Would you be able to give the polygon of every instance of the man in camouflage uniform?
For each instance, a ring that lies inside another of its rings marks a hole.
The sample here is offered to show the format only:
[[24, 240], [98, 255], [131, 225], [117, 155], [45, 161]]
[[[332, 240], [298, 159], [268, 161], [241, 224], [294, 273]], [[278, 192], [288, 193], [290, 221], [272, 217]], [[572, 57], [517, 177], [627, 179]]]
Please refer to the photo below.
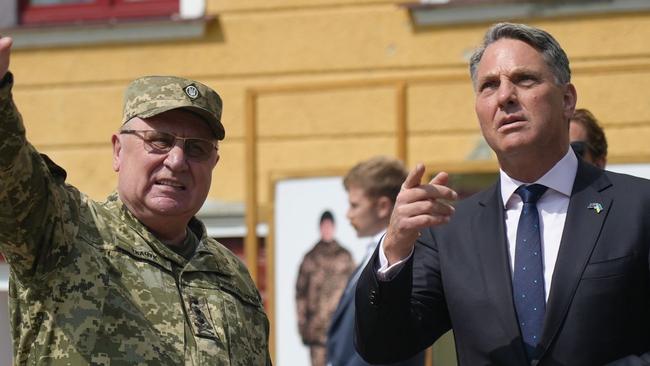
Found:
[[136, 80], [126, 90], [123, 127], [113, 137], [113, 167], [118, 173], [118, 190], [102, 203], [95, 202], [65, 182], [65, 171], [40, 154], [26, 140], [23, 122], [12, 101], [13, 75], [8, 72], [11, 38], [0, 38], [0, 249], [10, 265], [10, 306], [15, 365], [269, 365], [268, 342], [268, 322], [258, 293], [245, 267], [234, 255], [206, 234], [205, 226], [193, 216], [205, 201], [211, 182], [211, 173], [218, 160], [218, 142], [225, 134], [220, 118], [222, 101], [214, 91], [197, 82], [174, 77], [147, 77]]
[[321, 216], [319, 225], [321, 238], [304, 257], [299, 269], [296, 285], [296, 297], [298, 325], [300, 335], [304, 344], [309, 346], [312, 366], [326, 366], [326, 346], [327, 330], [329, 326], [332, 314], [337, 307], [340, 297], [348, 279], [355, 267], [351, 254], [334, 239], [335, 225], [334, 218], [330, 211], [325, 211]]

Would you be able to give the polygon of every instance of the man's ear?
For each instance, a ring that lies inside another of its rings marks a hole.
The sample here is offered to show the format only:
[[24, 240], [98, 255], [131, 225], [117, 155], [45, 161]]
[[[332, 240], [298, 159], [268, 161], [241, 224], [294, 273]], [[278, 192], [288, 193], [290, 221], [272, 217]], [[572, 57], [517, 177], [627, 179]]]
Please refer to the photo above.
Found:
[[118, 172], [119, 170], [121, 159], [121, 142], [119, 138], [116, 134], [113, 134], [111, 139], [113, 150], [113, 168], [115, 172]]
[[565, 119], [570, 120], [574, 113], [577, 102], [577, 93], [576, 89], [574, 85], [570, 83], [568, 83], [565, 88], [564, 97], [564, 105]]
[[393, 208], [394, 204], [390, 199], [390, 198], [386, 196], [382, 196], [378, 198], [376, 202], [377, 214], [381, 219], [386, 219], [390, 218]]

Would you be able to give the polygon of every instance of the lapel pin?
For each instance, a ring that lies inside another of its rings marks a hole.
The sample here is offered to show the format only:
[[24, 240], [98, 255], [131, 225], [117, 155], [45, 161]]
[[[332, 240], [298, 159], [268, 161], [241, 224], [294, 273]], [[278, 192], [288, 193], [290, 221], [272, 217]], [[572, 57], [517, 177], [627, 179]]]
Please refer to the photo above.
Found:
[[591, 204], [590, 202], [587, 208], [589, 209], [593, 209], [598, 215], [603, 209], [603, 207], [600, 203], [596, 202], [592, 202]]

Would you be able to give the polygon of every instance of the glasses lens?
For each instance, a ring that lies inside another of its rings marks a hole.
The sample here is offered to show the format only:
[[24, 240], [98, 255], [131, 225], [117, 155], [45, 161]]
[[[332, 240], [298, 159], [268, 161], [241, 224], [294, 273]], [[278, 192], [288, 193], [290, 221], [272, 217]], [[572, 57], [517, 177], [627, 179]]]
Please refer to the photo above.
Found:
[[195, 138], [183, 138], [164, 132], [152, 130], [125, 130], [120, 133], [133, 134], [142, 138], [146, 150], [153, 153], [160, 154], [169, 152], [175, 145], [177, 140], [184, 141], [183, 150], [187, 157], [196, 160], [205, 160], [211, 157], [212, 151], [217, 148], [211, 141]]
[[190, 138], [186, 140], [184, 150], [187, 155], [191, 158], [199, 160], [204, 160], [210, 157], [211, 154], [214, 149], [214, 145], [210, 142], [205, 140]]
[[175, 138], [173, 135], [163, 132], [152, 130], [148, 130], [146, 131], [142, 131], [143, 139], [152, 149], [161, 151], [165, 152], [170, 150], [174, 146], [175, 142]]
[[570, 143], [571, 146], [576, 154], [580, 157], [584, 157], [585, 152], [587, 148], [587, 144], [583, 141], [575, 141]]

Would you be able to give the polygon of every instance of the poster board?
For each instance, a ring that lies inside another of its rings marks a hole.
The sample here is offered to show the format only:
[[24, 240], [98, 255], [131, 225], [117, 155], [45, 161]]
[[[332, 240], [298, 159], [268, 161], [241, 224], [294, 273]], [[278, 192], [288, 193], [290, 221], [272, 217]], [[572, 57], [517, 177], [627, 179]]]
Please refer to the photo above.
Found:
[[279, 365], [310, 365], [309, 350], [301, 341], [298, 331], [295, 297], [295, 285], [299, 267], [303, 257], [319, 239], [319, 219], [324, 210], [330, 210], [334, 216], [336, 224], [336, 240], [351, 252], [356, 264], [360, 261], [365, 253], [366, 238], [357, 238], [356, 233], [346, 218], [348, 203], [347, 195], [340, 176], [325, 177], [289, 178], [276, 181], [274, 187], [274, 222], [273, 226], [274, 258], [274, 326], [272, 330], [275, 341], [275, 363]]

